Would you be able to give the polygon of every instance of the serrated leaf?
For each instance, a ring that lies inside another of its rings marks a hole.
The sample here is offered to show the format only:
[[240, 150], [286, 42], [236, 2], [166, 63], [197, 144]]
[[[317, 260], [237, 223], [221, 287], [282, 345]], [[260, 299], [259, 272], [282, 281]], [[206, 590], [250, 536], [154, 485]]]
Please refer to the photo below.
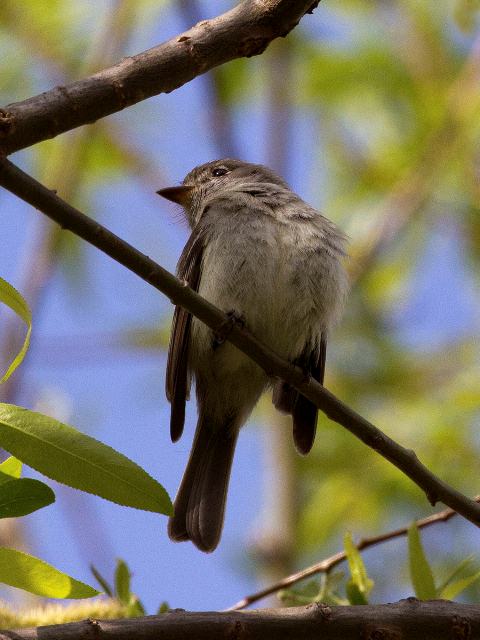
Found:
[[105, 593], [107, 595], [112, 598], [114, 597], [113, 590], [108, 583], [103, 577], [93, 564], [91, 564], [90, 569], [93, 575]]
[[127, 565], [123, 560], [118, 559], [115, 574], [115, 594], [122, 604], [129, 605], [131, 600], [130, 583], [130, 572]]
[[9, 456], [5, 461], [0, 464], [0, 472], [7, 475], [17, 479], [21, 477], [22, 467], [22, 462], [13, 456]]
[[369, 578], [361, 555], [353, 541], [351, 534], [347, 533], [344, 538], [344, 546], [351, 575], [351, 577], [346, 586], [348, 598], [352, 604], [368, 604], [368, 596], [375, 583]]
[[21, 479], [14, 479], [10, 477], [9, 481], [0, 484], [0, 518], [19, 517], [27, 515], [54, 502], [55, 498], [54, 492], [46, 485], [38, 480], [25, 478]]
[[32, 324], [31, 319], [31, 312], [29, 307], [25, 300], [17, 290], [4, 279], [0, 278], [0, 302], [2, 302], [15, 312], [25, 323], [27, 327], [27, 332], [23, 344], [1, 379], [0, 383], [5, 382], [22, 362], [28, 349], [30, 340]]
[[452, 600], [476, 581], [480, 578], [480, 570], [475, 573], [469, 576], [465, 577], [449, 583], [440, 593], [439, 596], [440, 598], [448, 600]]
[[52, 598], [88, 598], [100, 594], [97, 590], [79, 581], [60, 571], [51, 565], [35, 557], [16, 550], [2, 547], [0, 551], [0, 581], [10, 586], [18, 588], [40, 596]]
[[432, 599], [436, 597], [436, 592], [432, 570], [425, 555], [417, 526], [414, 522], [409, 528], [408, 533], [409, 564], [411, 581], [417, 598], [424, 600]]
[[119, 504], [158, 513], [171, 514], [173, 510], [170, 499], [164, 488], [135, 463], [112, 448], [78, 431], [72, 427], [47, 416], [12, 405], [0, 403], [0, 445], [34, 469], [55, 480], [72, 487], [104, 498]]

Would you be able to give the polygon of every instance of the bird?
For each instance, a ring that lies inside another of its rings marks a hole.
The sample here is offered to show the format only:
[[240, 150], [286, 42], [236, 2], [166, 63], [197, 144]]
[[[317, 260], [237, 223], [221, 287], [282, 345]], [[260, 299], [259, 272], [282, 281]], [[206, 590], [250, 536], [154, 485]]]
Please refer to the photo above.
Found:
[[[261, 342], [323, 384], [328, 334], [342, 313], [348, 288], [345, 266], [346, 236], [337, 226], [300, 198], [279, 175], [265, 166], [228, 158], [205, 163], [190, 170], [181, 185], [158, 190], [159, 195], [182, 206], [192, 232], [177, 264], [177, 276], [210, 302], [224, 311], [233, 322], [241, 322]], [[177, 441], [183, 433], [186, 403], [194, 380], [197, 402], [198, 420], [188, 463], [174, 502], [174, 513], [168, 520], [168, 534], [172, 541], [191, 541], [200, 551], [211, 552], [218, 546], [222, 532], [227, 494], [234, 452], [239, 432], [264, 390], [273, 388], [273, 404], [280, 412], [292, 415], [294, 445], [300, 454], [308, 454], [314, 442], [317, 419], [317, 407], [286, 382], [272, 379], [250, 358], [178, 305], [174, 312], [167, 362], [166, 395], [171, 405], [170, 431], [172, 442]]]

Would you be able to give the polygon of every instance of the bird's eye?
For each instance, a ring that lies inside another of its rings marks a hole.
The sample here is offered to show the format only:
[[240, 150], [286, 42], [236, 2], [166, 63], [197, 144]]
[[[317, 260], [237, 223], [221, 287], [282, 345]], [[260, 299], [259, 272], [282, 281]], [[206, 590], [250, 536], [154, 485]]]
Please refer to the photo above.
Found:
[[219, 177], [228, 173], [228, 170], [224, 167], [217, 167], [212, 170], [212, 175], [215, 177]]

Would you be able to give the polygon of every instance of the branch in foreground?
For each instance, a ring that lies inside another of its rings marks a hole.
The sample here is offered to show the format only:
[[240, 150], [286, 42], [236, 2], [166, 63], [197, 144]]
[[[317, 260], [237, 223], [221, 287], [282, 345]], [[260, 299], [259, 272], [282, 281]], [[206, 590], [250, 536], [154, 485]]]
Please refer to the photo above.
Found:
[[234, 612], [187, 612], [175, 610], [160, 616], [115, 620], [93, 620], [43, 627], [0, 632], [0, 640], [83, 640], [88, 638], [115, 640], [130, 640], [135, 637], [149, 640], [230, 640], [243, 638], [253, 640], [290, 640], [295, 637], [304, 640], [377, 640], [443, 640], [480, 638], [480, 606], [463, 604], [441, 600], [421, 602], [412, 597], [394, 604], [355, 606], [329, 606], [318, 604], [301, 607]]
[[[368, 446], [378, 452], [417, 484], [426, 494], [432, 505], [440, 500], [476, 525], [480, 527], [480, 506], [438, 478], [420, 462], [414, 452], [401, 446], [311, 378], [307, 378], [302, 370], [277, 356], [273, 351], [263, 345], [243, 327], [236, 323], [226, 338], [255, 362], [271, 377], [284, 380], [297, 389], [331, 419], [342, 425]], [[215, 332], [223, 335], [226, 319], [225, 314], [152, 260], [96, 222], [67, 203], [7, 160], [0, 161], [0, 185], [41, 211], [59, 224], [95, 246], [170, 298], [175, 305], [180, 305], [207, 325]]]
[[[286, 577], [276, 583], [245, 597], [225, 611], [241, 610], [262, 599], [274, 593], [287, 588], [307, 578], [320, 573], [328, 573], [336, 566], [347, 559], [347, 555], [343, 550], [300, 571]], [[408, 534], [409, 526], [405, 526], [379, 535], [361, 539], [356, 545], [359, 551]], [[442, 511], [424, 518], [415, 521], [415, 525], [419, 530], [441, 522], [446, 522], [458, 513], [449, 508]], [[476, 496], [475, 501], [480, 503], [480, 496]]]
[[186, 32], [154, 48], [123, 60], [117, 64], [82, 80], [58, 87], [27, 100], [9, 105], [0, 110], [0, 152], [6, 155], [69, 130], [92, 122], [160, 93], [168, 93], [212, 68], [236, 58], [253, 56], [262, 53], [273, 39], [280, 37], [285, 37], [298, 23], [304, 14], [313, 12], [320, 0], [244, 0], [235, 8], [213, 19], [202, 21]]

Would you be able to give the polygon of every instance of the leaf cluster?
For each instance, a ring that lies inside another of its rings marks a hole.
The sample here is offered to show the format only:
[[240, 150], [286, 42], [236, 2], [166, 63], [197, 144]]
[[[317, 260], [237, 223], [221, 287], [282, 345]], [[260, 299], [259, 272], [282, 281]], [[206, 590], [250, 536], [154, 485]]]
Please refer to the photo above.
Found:
[[[159, 513], [171, 514], [173, 509], [170, 499], [164, 488], [139, 466], [122, 454], [71, 427], [47, 416], [13, 405], [0, 403], [0, 446], [14, 455], [0, 464], [0, 518], [25, 516], [54, 502], [55, 496], [51, 488], [36, 479], [21, 478], [22, 462], [50, 478], [74, 488], [102, 497], [118, 504]], [[60, 571], [42, 560], [14, 549], [0, 548], [0, 582], [46, 597], [55, 598], [85, 598], [97, 595], [98, 591]], [[31, 311], [21, 294], [5, 281], [0, 278], [0, 300], [12, 309], [28, 325], [27, 337], [3, 377], [5, 381], [20, 364], [26, 352], [31, 329]], [[130, 592], [130, 574], [125, 562], [118, 562], [115, 580], [115, 596], [124, 606], [129, 615], [141, 615], [143, 611], [141, 604]], [[109, 587], [106, 594], [114, 596]]]
[[[279, 599], [287, 606], [300, 606], [315, 602], [338, 605], [364, 605], [370, 603], [370, 596], [375, 583], [369, 576], [361, 555], [349, 532], [344, 538], [344, 547], [349, 569], [349, 576], [347, 580], [343, 571], [329, 571], [322, 574], [320, 580], [312, 580], [298, 587], [283, 590], [278, 593]], [[408, 530], [408, 562], [411, 585], [416, 597], [421, 600], [439, 599], [454, 599], [480, 579], [480, 569], [472, 567], [473, 557], [465, 558], [436, 586], [433, 572], [424, 550], [418, 529], [414, 522]], [[345, 593], [343, 597], [339, 592], [342, 585]]]

